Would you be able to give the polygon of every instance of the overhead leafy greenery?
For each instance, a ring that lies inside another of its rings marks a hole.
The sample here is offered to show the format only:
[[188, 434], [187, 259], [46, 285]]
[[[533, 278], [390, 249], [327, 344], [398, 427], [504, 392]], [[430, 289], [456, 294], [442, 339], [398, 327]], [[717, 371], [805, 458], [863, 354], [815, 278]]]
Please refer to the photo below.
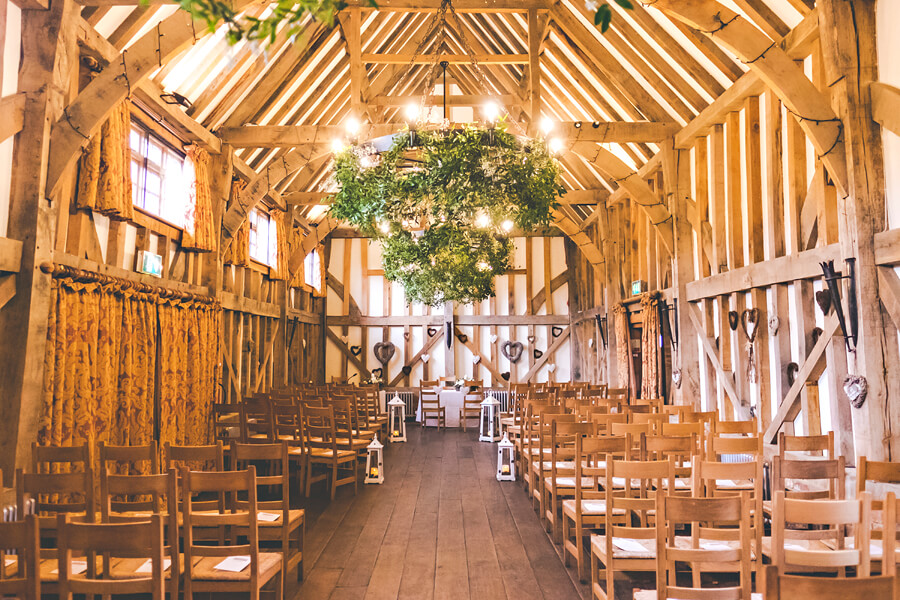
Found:
[[390, 148], [379, 155], [367, 146], [353, 146], [335, 155], [335, 178], [340, 188], [331, 205], [332, 216], [350, 223], [382, 242], [385, 277], [403, 284], [408, 300], [434, 305], [449, 301], [472, 303], [495, 295], [494, 276], [506, 273], [512, 265], [513, 245], [507, 235], [515, 228], [527, 231], [549, 225], [557, 197], [564, 192], [559, 182], [559, 167], [541, 140], [519, 140], [501, 123], [495, 130], [471, 126], [459, 130], [406, 132], [396, 136]]
[[[595, 6], [594, 11], [594, 25], [600, 27], [602, 33], [606, 33], [609, 28], [613, 15], [612, 8], [608, 3], [604, 3], [598, 6], [597, 7], [595, 2], [590, 2]], [[627, 10], [633, 10], [634, 8], [633, 3], [629, 0], [614, 0], [617, 5]]]

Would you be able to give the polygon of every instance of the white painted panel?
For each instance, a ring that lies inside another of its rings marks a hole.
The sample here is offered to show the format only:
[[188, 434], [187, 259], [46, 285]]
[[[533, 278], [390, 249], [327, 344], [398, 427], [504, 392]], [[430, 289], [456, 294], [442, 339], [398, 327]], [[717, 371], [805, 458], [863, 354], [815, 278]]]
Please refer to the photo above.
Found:
[[[900, 61], [897, 60], [900, 55], [900, 38], [897, 34], [897, 26], [900, 21], [900, 3], [895, 0], [878, 0], [876, 8], [877, 46], [878, 56], [878, 72], [879, 80], [900, 89]], [[900, 136], [883, 129], [886, 205], [888, 225], [891, 229], [900, 227]]]

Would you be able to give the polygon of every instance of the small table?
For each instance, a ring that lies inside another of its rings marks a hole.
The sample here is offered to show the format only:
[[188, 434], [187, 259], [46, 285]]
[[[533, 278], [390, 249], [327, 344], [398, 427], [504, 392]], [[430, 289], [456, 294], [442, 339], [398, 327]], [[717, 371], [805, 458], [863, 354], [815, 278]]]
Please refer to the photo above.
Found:
[[[463, 405], [465, 394], [465, 390], [458, 391], [454, 388], [446, 388], [442, 387], [437, 390], [441, 404], [446, 410], [446, 427], [460, 427], [459, 412]], [[380, 395], [382, 409], [387, 413], [387, 406], [388, 396], [392, 393], [381, 390]], [[416, 402], [417, 408], [415, 418], [417, 422], [421, 422], [421, 402]]]

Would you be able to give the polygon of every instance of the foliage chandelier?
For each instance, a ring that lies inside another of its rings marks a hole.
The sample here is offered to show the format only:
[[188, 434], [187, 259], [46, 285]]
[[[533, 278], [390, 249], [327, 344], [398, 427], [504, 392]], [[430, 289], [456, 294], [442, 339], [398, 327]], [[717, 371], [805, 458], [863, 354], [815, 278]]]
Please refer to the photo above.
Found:
[[[513, 136], [495, 104], [489, 106], [483, 123], [451, 127], [446, 114], [446, 64], [436, 55], [427, 72], [422, 107], [407, 107], [408, 130], [384, 140], [335, 148], [335, 180], [339, 187], [330, 210], [334, 217], [348, 222], [381, 242], [385, 278], [402, 283], [408, 300], [435, 306], [453, 300], [467, 305], [495, 295], [494, 276], [504, 274], [512, 267], [514, 246], [508, 235], [515, 229], [526, 231], [549, 225], [557, 197], [564, 191], [559, 182], [559, 168], [544, 140]], [[424, 113], [424, 101], [434, 89], [439, 66], [444, 70], [444, 120], [436, 127], [427, 125], [419, 119]], [[430, 25], [440, 50], [446, 34], [447, 13], [461, 23], [449, 2], [445, 1]], [[465, 38], [461, 26], [457, 28], [479, 84], [487, 92], [487, 80]], [[411, 75], [415, 59], [424, 50], [424, 40], [414, 54], [407, 72]]]

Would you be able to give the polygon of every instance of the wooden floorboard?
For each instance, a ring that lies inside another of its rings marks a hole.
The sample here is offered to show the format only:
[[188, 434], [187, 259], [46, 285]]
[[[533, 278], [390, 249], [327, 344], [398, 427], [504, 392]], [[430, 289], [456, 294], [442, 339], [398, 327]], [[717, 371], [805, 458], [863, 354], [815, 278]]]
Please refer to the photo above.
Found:
[[378, 486], [361, 486], [356, 497], [348, 486], [338, 490], [336, 501], [328, 502], [322, 483], [314, 489], [314, 498], [301, 502], [307, 510], [307, 525], [305, 578], [289, 599], [332, 600], [452, 599], [456, 600], [587, 599], [588, 586], [573, 584], [574, 571], [567, 571], [519, 483], [495, 481], [496, 445], [477, 442], [477, 432], [423, 430], [412, 425], [407, 444], [385, 444], [385, 484]]

